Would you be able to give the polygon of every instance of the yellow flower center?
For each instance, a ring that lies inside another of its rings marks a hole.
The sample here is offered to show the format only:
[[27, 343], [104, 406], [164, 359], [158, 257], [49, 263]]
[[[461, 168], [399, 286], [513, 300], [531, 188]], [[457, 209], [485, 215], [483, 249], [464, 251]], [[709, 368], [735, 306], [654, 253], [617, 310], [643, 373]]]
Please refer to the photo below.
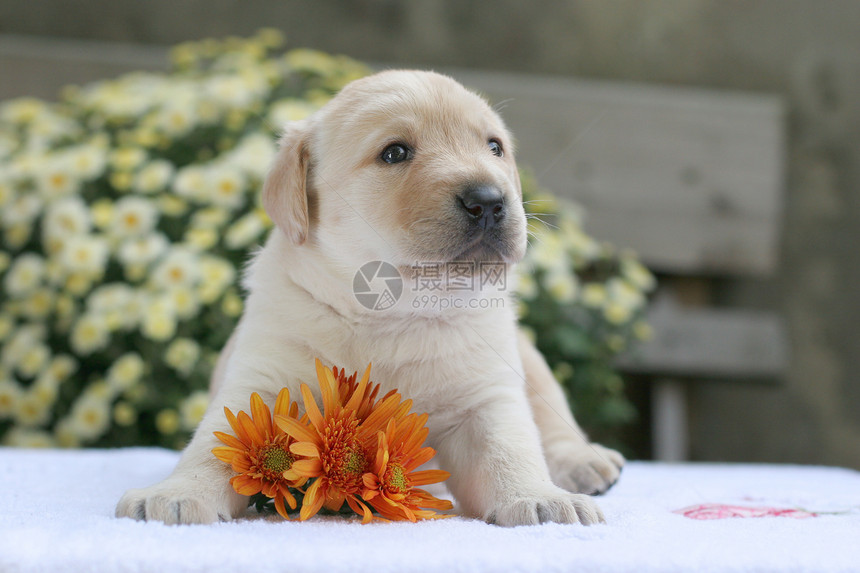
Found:
[[347, 453], [345, 466], [344, 467], [344, 471], [354, 474], [362, 474], [367, 464], [366, 459], [362, 452], [359, 450], [352, 450]]
[[280, 479], [284, 471], [289, 470], [295, 458], [290, 453], [280, 446], [272, 444], [265, 447], [260, 451], [259, 458], [260, 468], [263, 474], [270, 479]]
[[382, 480], [384, 489], [394, 493], [402, 493], [408, 489], [409, 489], [409, 484], [404, 467], [397, 462], [393, 463], [389, 463]]

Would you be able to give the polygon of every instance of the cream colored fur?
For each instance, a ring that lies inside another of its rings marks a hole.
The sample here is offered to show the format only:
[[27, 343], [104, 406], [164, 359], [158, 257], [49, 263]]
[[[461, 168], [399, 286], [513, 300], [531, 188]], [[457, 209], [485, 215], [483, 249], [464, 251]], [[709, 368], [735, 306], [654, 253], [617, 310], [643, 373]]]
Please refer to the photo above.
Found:
[[[511, 138], [501, 120], [482, 99], [445, 76], [427, 72], [389, 71], [353, 82], [314, 116], [286, 127], [279, 152], [263, 190], [263, 203], [277, 226], [248, 269], [245, 281], [249, 294], [243, 317], [221, 357], [213, 379], [213, 402], [171, 476], [157, 485], [127, 492], [118, 505], [116, 515], [172, 523], [202, 523], [230, 519], [242, 513], [248, 502], [228, 485], [232, 470], [210, 453], [219, 444], [212, 431], [230, 431], [222, 409], [247, 410], [250, 393], [259, 392], [269, 403], [284, 384], [297, 397], [299, 381], [314, 382], [314, 359], [352, 371], [373, 363], [372, 379], [414, 400], [414, 411], [429, 412], [430, 444], [437, 450], [439, 465], [453, 474], [447, 484], [457, 499], [459, 512], [505, 526], [551, 522], [592, 524], [604, 518], [589, 494], [605, 491], [617, 478], [624, 459], [618, 453], [588, 442], [571, 415], [562, 392], [538, 351], [518, 335], [513, 302], [506, 293], [477, 291], [457, 294], [464, 303], [502, 296], [504, 306], [445, 309], [421, 306], [421, 293], [410, 286], [409, 269], [419, 261], [496, 260], [511, 266], [522, 257], [526, 244], [525, 219]], [[404, 276], [404, 293], [395, 308], [371, 311], [358, 303], [352, 291], [353, 277], [362, 264], [377, 260], [395, 264]], [[506, 214], [491, 240], [474, 231], [456, 198], [465, 185], [490, 184], [503, 192]], [[399, 141], [415, 151], [409, 161], [389, 166], [379, 158], [383, 148]], [[486, 146], [490, 139], [500, 142], [505, 153], [499, 158]]]

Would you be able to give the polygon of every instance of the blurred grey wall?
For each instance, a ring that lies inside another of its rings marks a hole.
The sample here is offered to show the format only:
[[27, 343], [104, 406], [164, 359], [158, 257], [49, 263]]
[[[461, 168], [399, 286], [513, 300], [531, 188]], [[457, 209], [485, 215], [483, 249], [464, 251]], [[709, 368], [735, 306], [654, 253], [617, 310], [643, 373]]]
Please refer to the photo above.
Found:
[[[819, 463], [860, 467], [860, 294], [860, 162], [860, 2], [845, 0], [632, 0], [530, 1], [249, 0], [1, 0], [0, 32], [162, 45], [211, 36], [246, 35], [265, 25], [284, 29], [292, 45], [313, 47], [371, 61], [423, 67], [458, 66], [782, 94], [789, 106], [786, 193], [781, 264], [775, 278], [756, 281], [718, 281], [717, 295], [722, 304], [780, 311], [787, 320], [793, 351], [789, 372], [780, 385], [711, 382], [696, 384], [692, 392], [692, 446], [695, 459]], [[0, 82], [13, 81], [9, 74], [0, 72]]]

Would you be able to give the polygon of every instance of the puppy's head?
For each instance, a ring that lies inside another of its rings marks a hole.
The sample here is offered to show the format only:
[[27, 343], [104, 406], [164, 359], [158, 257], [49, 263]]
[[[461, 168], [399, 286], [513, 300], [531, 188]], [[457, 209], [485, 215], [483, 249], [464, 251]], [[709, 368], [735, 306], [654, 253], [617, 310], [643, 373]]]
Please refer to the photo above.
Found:
[[347, 265], [381, 259], [402, 267], [422, 262], [475, 261], [515, 262], [523, 256], [526, 243], [525, 220], [512, 140], [501, 119], [484, 100], [450, 78], [430, 72], [387, 71], [353, 82], [312, 117], [286, 126], [277, 158], [264, 187], [263, 203], [273, 220], [295, 245], [306, 244]]

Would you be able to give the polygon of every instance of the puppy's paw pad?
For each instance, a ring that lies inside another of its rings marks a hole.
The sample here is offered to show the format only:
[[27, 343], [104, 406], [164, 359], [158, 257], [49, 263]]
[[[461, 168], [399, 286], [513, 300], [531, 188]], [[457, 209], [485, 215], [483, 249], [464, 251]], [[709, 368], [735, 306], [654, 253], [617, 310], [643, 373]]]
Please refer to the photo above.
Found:
[[579, 523], [586, 525], [605, 522], [604, 517], [600, 509], [594, 501], [586, 495], [574, 494], [558, 489], [546, 493], [519, 497], [502, 504], [489, 516], [488, 521], [502, 526], [534, 525], [542, 523]]
[[163, 483], [147, 488], [129, 490], [120, 500], [116, 508], [116, 517], [128, 517], [141, 521], [160, 521], [166, 524], [203, 524], [228, 519], [231, 513], [226, 504], [213, 503], [196, 493], [191, 494], [183, 493], [182, 488], [175, 488], [165, 487]]
[[547, 459], [553, 481], [557, 485], [571, 492], [593, 495], [603, 494], [617, 482], [625, 461], [624, 457], [616, 451], [595, 443], [584, 446], [577, 446], [566, 449], [560, 448], [554, 448], [551, 452], [547, 452]]

